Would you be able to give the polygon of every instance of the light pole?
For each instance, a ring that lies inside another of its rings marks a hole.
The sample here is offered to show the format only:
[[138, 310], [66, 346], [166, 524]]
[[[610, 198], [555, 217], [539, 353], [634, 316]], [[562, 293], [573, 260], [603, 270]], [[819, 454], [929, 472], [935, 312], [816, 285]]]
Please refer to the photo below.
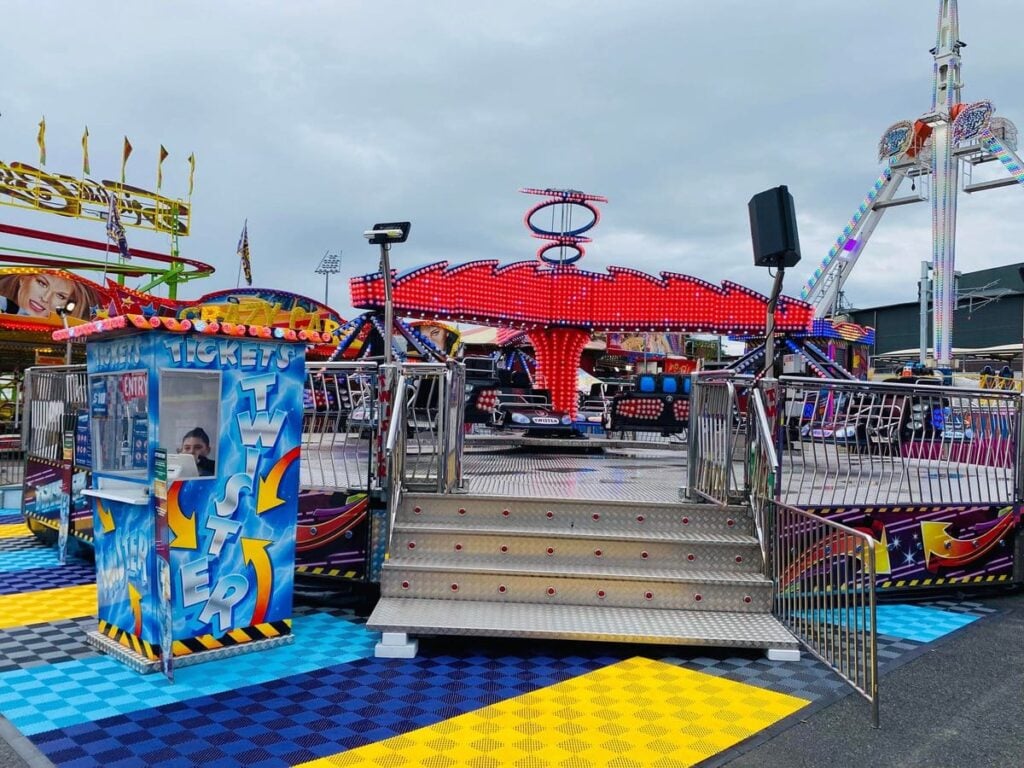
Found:
[[406, 241], [411, 226], [410, 222], [376, 223], [373, 228], [362, 233], [370, 245], [380, 245], [380, 270], [382, 275], [385, 297], [384, 338], [384, 364], [390, 364], [392, 359], [392, 349], [391, 338], [393, 334], [394, 313], [392, 293], [392, 285], [389, 252], [391, 243], [402, 243]]
[[340, 273], [341, 250], [336, 255], [327, 251], [315, 270], [315, 273], [324, 275], [325, 279], [324, 304], [328, 306], [328, 301], [329, 279], [331, 275]]
[[[72, 301], [68, 301], [64, 306], [57, 309], [56, 312], [61, 318], [65, 332], [69, 334], [69, 328], [67, 318], [68, 314], [74, 310], [76, 306], [76, 302]], [[71, 365], [72, 353], [71, 340], [70, 335], [66, 337], [65, 365]]]

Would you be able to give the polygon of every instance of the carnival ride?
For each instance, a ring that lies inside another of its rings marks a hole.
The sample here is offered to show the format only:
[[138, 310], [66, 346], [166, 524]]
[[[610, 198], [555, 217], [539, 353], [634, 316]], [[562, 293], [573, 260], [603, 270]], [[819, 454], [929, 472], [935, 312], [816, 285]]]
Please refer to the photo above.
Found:
[[[388, 286], [381, 271], [351, 279], [352, 306], [373, 310], [368, 319], [383, 336], [379, 313], [385, 308], [387, 288], [395, 313], [420, 319], [462, 321], [524, 330], [534, 347], [537, 361], [536, 386], [551, 391], [554, 407], [575, 417], [577, 409], [576, 380], [582, 351], [594, 332], [707, 332], [733, 334], [752, 334], [764, 331], [768, 299], [760, 293], [728, 281], [719, 286], [695, 277], [668, 272], [655, 276], [630, 268], [610, 266], [605, 274], [578, 269], [575, 264], [584, 254], [585, 235], [599, 220], [595, 203], [605, 199], [573, 190], [530, 188], [522, 191], [547, 197], [528, 211], [525, 221], [532, 234], [546, 242], [537, 252], [537, 260], [500, 265], [496, 260], [482, 260], [451, 266], [445, 260], [393, 275]], [[775, 315], [775, 328], [780, 331], [806, 331], [812, 323], [812, 305], [796, 299], [781, 297]], [[561, 227], [546, 229], [536, 223], [536, 214], [547, 208], [562, 207]], [[581, 208], [591, 213], [591, 220], [581, 226], [571, 225], [571, 208]], [[421, 341], [397, 324], [397, 329], [414, 343]]]
[[[800, 296], [813, 306], [816, 319], [835, 313], [841, 290], [885, 211], [892, 207], [928, 200], [927, 184], [931, 182], [933, 299], [933, 352], [938, 368], [948, 370], [952, 365], [952, 322], [957, 300], [954, 279], [957, 204], [961, 167], [965, 169], [963, 192], [970, 193], [1024, 182], [1024, 166], [1017, 154], [1017, 128], [1006, 118], [996, 116], [992, 102], [985, 100], [965, 104], [961, 99], [961, 50], [965, 44], [960, 40], [957, 0], [940, 0], [936, 45], [931, 51], [935, 65], [931, 109], [914, 121], [903, 120], [893, 124], [884, 133], [879, 144], [879, 159], [887, 164], [818, 267], [801, 290]], [[1010, 176], [969, 184], [970, 171], [980, 165], [998, 159]], [[896, 197], [900, 185], [908, 178], [914, 182], [914, 194]]]

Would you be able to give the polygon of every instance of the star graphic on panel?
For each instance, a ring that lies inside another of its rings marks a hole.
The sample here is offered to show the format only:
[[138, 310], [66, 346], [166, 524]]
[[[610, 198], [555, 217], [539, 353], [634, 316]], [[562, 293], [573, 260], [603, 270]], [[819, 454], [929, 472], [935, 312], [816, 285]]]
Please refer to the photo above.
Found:
[[109, 309], [101, 309], [97, 307], [94, 316], [98, 319], [106, 319], [110, 317]]
[[98, 316], [101, 309], [99, 305], [92, 305], [90, 308], [90, 315], [94, 317]]
[[152, 317], [157, 314], [157, 310], [154, 304], [152, 302], [142, 307], [142, 312], [145, 317]]
[[904, 555], [906, 565], [911, 565], [915, 563], [915, 558], [913, 552], [905, 552]]

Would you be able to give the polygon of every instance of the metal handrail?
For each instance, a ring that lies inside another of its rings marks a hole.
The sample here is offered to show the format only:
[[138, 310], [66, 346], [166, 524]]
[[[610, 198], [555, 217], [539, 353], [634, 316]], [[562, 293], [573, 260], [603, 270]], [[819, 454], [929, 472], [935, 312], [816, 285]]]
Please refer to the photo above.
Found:
[[1017, 393], [909, 384], [842, 381], [783, 377], [782, 409], [786, 417], [786, 440], [801, 447], [781, 455], [785, 465], [780, 498], [798, 507], [894, 504], [1011, 504], [1020, 478], [1015, 433], [1021, 418], [1021, 398]]
[[870, 535], [778, 501], [780, 464], [775, 445], [775, 430], [759, 387], [749, 394], [748, 415], [754, 476], [747, 478], [750, 503], [764, 560], [764, 572], [774, 585], [773, 613], [815, 657], [824, 662], [870, 703], [872, 724], [878, 728], [879, 714], [876, 602], [876, 540]]
[[1020, 392], [990, 389], [980, 389], [968, 387], [958, 387], [943, 385], [926, 385], [911, 383], [868, 381], [857, 381], [842, 379], [833, 379], [784, 375], [778, 379], [783, 384], [804, 384], [812, 382], [824, 388], [833, 385], [841, 385], [854, 388], [859, 387], [872, 390], [887, 390], [898, 393], [925, 394], [935, 395], [939, 391], [952, 394], [959, 394], [976, 397], [982, 394], [985, 398], [1002, 399], [1020, 399]]
[[399, 433], [404, 431], [405, 420], [398, 418], [399, 414], [404, 417], [405, 413], [405, 406], [408, 381], [404, 375], [400, 375], [397, 382], [385, 444], [385, 452], [388, 457], [393, 456]]
[[[755, 415], [756, 420], [755, 424], [762, 438], [772, 436], [772, 431], [763, 399], [760, 390], [754, 390], [751, 397], [751, 401], [754, 405]], [[760, 443], [768, 455], [767, 457], [771, 465], [775, 467], [779, 466], [779, 459], [772, 439], [765, 439]]]
[[868, 534], [776, 501], [770, 501], [774, 548], [775, 616], [794, 633], [814, 656], [831, 668], [870, 703], [872, 726], [879, 727], [879, 710], [876, 593], [876, 540]]
[[[730, 376], [717, 376], [699, 375], [693, 379], [689, 433], [689, 493], [692, 498], [701, 498], [723, 506], [729, 503], [734, 478], [733, 457], [734, 439], [733, 428], [736, 400], [736, 389]], [[718, 388], [724, 390], [724, 404], [720, 393], [717, 409], [711, 412], [709, 405]]]
[[406, 404], [408, 385], [405, 375], [399, 375], [395, 386], [387, 434], [384, 447], [385, 463], [388, 473], [386, 489], [388, 516], [388, 529], [386, 537], [387, 546], [386, 551], [390, 552], [395, 520], [402, 497], [405, 453]]

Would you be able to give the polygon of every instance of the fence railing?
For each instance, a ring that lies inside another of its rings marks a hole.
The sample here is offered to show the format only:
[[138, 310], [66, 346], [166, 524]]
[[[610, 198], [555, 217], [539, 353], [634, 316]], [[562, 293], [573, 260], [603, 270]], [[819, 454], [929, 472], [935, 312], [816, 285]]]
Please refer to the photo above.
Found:
[[873, 726], [878, 727], [879, 721], [876, 601], [876, 542], [870, 535], [821, 518], [811, 513], [772, 501], [767, 519], [770, 523], [769, 539], [773, 542], [773, 577], [776, 587], [774, 612], [783, 624], [801, 640], [808, 649], [869, 701]]
[[699, 374], [694, 374], [692, 387], [688, 453], [690, 495], [724, 505], [728, 503], [732, 477], [735, 390], [729, 377]]
[[22, 424], [22, 443], [26, 456], [57, 461], [63, 458], [63, 434], [75, 431], [78, 413], [88, 408], [88, 396], [86, 367], [82, 365], [72, 366], [53, 366], [28, 368], [25, 372], [24, 399], [26, 417]]
[[369, 491], [380, 489], [380, 474], [378, 465], [380, 418], [378, 366], [375, 362], [354, 361], [333, 363], [307, 363], [300, 470], [300, 485], [305, 488], [332, 488]]
[[832, 506], [852, 504], [886, 504], [1011, 503], [1017, 483], [1017, 435], [1020, 428], [1021, 397], [1011, 392], [905, 384], [891, 384], [782, 377], [786, 448], [781, 469], [781, 499], [794, 506]]
[[869, 535], [777, 501], [780, 459], [775, 449], [777, 415], [765, 401], [761, 389], [753, 389], [748, 396], [749, 433], [748, 488], [758, 536], [764, 556], [765, 573], [775, 585], [774, 614], [808, 649], [869, 701], [873, 726], [878, 726], [879, 713], [877, 649], [875, 540]]
[[406, 387], [404, 417], [406, 440], [402, 481], [406, 488], [444, 493], [451, 492], [461, 481], [462, 434], [465, 405], [465, 368], [459, 364], [419, 363], [402, 365], [399, 370], [401, 385]]
[[688, 438], [688, 459], [689, 495], [693, 498], [701, 498], [719, 504], [727, 504], [742, 497], [746, 487], [745, 464], [747, 433], [746, 397], [752, 382], [751, 377], [738, 377], [727, 371], [711, 371], [693, 375]]

